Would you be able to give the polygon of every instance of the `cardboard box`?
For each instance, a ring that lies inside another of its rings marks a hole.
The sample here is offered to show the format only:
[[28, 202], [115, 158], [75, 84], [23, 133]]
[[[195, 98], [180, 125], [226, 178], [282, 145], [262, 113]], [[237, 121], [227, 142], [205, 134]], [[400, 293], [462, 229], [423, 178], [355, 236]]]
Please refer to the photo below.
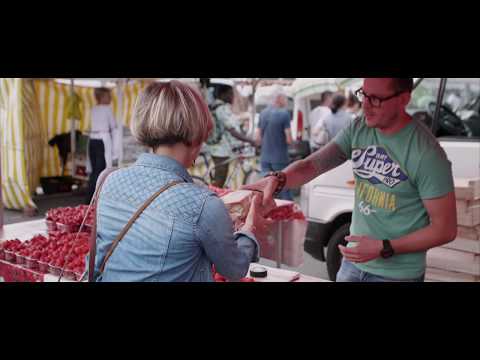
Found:
[[480, 226], [477, 226], [473, 228], [472, 227], [458, 226], [457, 230], [458, 230], [457, 236], [460, 238], [468, 239], [473, 240], [480, 240]]
[[457, 200], [456, 203], [457, 212], [457, 216], [458, 226], [473, 227], [480, 225], [480, 199], [478, 200]]
[[431, 282], [480, 282], [480, 277], [468, 274], [450, 271], [428, 267], [426, 274], [426, 281]]
[[480, 178], [454, 178], [455, 186], [455, 192], [457, 200], [476, 200], [480, 199]]
[[480, 255], [472, 253], [455, 250], [442, 247], [438, 247], [428, 251], [427, 256], [427, 267], [468, 274], [476, 276], [480, 276]]
[[480, 240], [474, 240], [461, 238], [457, 237], [454, 241], [443, 246], [441, 247], [443, 248], [457, 250], [470, 253], [476, 254], [480, 254]]

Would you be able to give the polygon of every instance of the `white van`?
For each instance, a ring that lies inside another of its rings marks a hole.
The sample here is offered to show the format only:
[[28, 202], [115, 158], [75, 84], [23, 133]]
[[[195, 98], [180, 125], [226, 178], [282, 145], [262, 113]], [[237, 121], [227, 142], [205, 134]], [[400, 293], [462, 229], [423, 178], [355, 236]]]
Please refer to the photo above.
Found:
[[[427, 79], [418, 79], [408, 110], [411, 114], [422, 119], [430, 126], [452, 162], [454, 176], [459, 178], [480, 177], [480, 79], [450, 79], [431, 78]], [[337, 245], [345, 242], [343, 237], [348, 236], [354, 202], [354, 178], [350, 161], [301, 187], [300, 204], [310, 224], [305, 250], [318, 259], [326, 262], [330, 279], [334, 280], [341, 263], [341, 256]], [[328, 90], [336, 91], [340, 88], [349, 87], [353, 90], [360, 89], [363, 79], [301, 79], [293, 84], [294, 108], [295, 113], [292, 126], [296, 138], [305, 140], [309, 139], [308, 118], [309, 114], [317, 105], [322, 92]], [[437, 107], [437, 101], [443, 105]]]

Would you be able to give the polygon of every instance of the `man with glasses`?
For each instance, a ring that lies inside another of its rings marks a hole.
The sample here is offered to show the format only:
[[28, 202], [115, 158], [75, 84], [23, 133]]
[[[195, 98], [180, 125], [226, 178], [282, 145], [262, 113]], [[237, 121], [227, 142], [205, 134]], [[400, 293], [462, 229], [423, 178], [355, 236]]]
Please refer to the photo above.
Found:
[[338, 246], [344, 258], [336, 280], [342, 282], [383, 282], [396, 281], [423, 282], [426, 266], [426, 252], [430, 249], [453, 241], [457, 233], [457, 216], [451, 163], [436, 139], [423, 124], [413, 119], [406, 111], [413, 87], [413, 78], [366, 78], [363, 87], [355, 93], [363, 105], [364, 115], [342, 131], [326, 146], [306, 159], [294, 163], [282, 172], [274, 173], [248, 188], [263, 191], [265, 200], [271, 198], [273, 194], [285, 188], [297, 188], [309, 182], [318, 176], [339, 166], [348, 160], [352, 160], [356, 186], [351, 229], [351, 235], [345, 238], [348, 246]]

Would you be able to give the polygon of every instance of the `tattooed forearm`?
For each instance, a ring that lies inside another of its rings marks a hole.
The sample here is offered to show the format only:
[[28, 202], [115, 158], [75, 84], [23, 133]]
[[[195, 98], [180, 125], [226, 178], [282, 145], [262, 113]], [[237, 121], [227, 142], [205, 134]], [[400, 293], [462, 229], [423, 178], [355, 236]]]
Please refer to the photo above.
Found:
[[297, 188], [311, 181], [320, 175], [337, 167], [347, 161], [347, 157], [340, 148], [339, 146], [332, 142], [323, 148], [310, 156], [304, 160], [298, 161], [289, 166], [285, 171], [287, 175], [287, 188]]
[[337, 167], [341, 165], [347, 161], [347, 157], [337, 144], [333, 142], [331, 142], [320, 150], [310, 156], [306, 160], [311, 162], [316, 171], [317, 175], [318, 176]]

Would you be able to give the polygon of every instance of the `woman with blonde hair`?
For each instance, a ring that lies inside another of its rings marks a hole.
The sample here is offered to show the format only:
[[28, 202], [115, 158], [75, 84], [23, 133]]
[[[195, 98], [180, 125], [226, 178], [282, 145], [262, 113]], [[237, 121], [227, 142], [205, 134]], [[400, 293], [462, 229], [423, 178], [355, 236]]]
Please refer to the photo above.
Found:
[[207, 188], [194, 184], [187, 170], [192, 166], [213, 127], [212, 119], [207, 105], [198, 91], [176, 80], [166, 83], [155, 83], [149, 86], [137, 101], [132, 126], [132, 133], [139, 143], [150, 148], [150, 153], [142, 154], [133, 166], [115, 171], [108, 176], [102, 186], [98, 187], [96, 254], [93, 276], [94, 281], [125, 281], [182, 282], [193, 281], [212, 282], [212, 263], [220, 274], [232, 280], [238, 280], [246, 276], [250, 263], [259, 260], [259, 246], [254, 233], [266, 226], [260, 214], [261, 199], [258, 195], [253, 202], [245, 224], [238, 232], [234, 233], [232, 221], [222, 201]]

